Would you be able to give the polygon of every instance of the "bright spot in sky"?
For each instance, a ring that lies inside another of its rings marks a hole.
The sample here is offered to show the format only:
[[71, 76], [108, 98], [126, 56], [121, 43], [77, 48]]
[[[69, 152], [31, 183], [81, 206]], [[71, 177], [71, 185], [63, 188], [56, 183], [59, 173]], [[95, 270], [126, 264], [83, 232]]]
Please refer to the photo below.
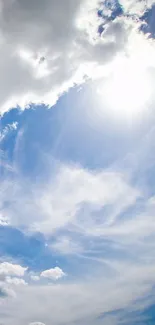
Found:
[[100, 96], [102, 92], [104, 102], [106, 106], [112, 113], [117, 115], [123, 118], [135, 118], [139, 116], [144, 110], [148, 109], [149, 104], [151, 97], [151, 83], [147, 69], [141, 66], [139, 66], [138, 62], [130, 59], [120, 61], [116, 61], [108, 80], [102, 88], [100, 88]]

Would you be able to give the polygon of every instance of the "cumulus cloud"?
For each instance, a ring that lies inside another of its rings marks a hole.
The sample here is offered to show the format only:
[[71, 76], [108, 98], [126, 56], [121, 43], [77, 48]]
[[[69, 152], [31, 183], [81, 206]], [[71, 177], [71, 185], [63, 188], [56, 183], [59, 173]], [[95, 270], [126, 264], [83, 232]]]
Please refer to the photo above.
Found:
[[5, 280], [6, 283], [17, 286], [22, 285], [27, 285], [26, 281], [24, 279], [13, 277], [7, 276]]
[[2, 262], [4, 263], [0, 263], [0, 298], [12, 298], [16, 297], [16, 290], [14, 290], [16, 286], [16, 289], [27, 285], [26, 281], [20, 277], [24, 276], [24, 274], [26, 270], [26, 268], [22, 267], [22, 266], [6, 262]]
[[[22, 0], [10, 1], [1, 0], [1, 21], [0, 25], [1, 41], [1, 60], [0, 69], [3, 76], [3, 88], [0, 102], [3, 111], [17, 104], [22, 106], [27, 104], [32, 101], [37, 102], [45, 102], [50, 105], [55, 102], [59, 94], [66, 90], [79, 78], [78, 74], [79, 66], [85, 62], [84, 56], [88, 57], [88, 52], [84, 50], [83, 44], [89, 44], [88, 40], [76, 25], [76, 20], [80, 13], [80, 9], [87, 1], [77, 0], [73, 2], [69, 0], [62, 3], [62, 1], [48, 0], [44, 1], [44, 5], [39, 1], [27, 1], [26, 5]], [[95, 9], [98, 1], [94, 1]]]
[[52, 268], [48, 270], [44, 270], [40, 275], [41, 277], [53, 280], [57, 280], [63, 277], [64, 275], [65, 277], [65, 273], [62, 270], [62, 269], [58, 267], [53, 267], [55, 268]]
[[11, 288], [7, 286], [3, 283], [0, 283], [0, 298], [4, 298], [15, 297], [15, 293]]
[[23, 267], [20, 265], [14, 264], [7, 262], [2, 262], [4, 263], [0, 263], [0, 275], [5, 276], [17, 276], [21, 277], [25, 275], [24, 274], [27, 269], [28, 268]]
[[123, 8], [125, 12], [125, 13], [132, 14], [138, 14], [136, 15], [141, 16], [148, 8], [152, 7], [152, 6], [155, 2], [154, 0], [148, 0], [147, 2], [144, 0], [141, 1], [137, 0], [133, 1], [135, 0], [120, 0], [120, 3]]
[[[137, 33], [133, 19], [129, 21], [129, 16], [119, 18], [112, 21], [107, 21], [106, 27], [101, 35], [98, 34], [98, 27], [103, 23], [102, 19], [98, 17], [97, 12], [101, 3], [97, 0], [90, 1], [86, 0], [67, 0], [63, 2], [60, 0], [45, 0], [43, 5], [41, 1], [27, 1], [26, 6], [24, 0], [17, 0], [11, 1], [1, 0], [0, 21], [0, 51], [1, 57], [0, 68], [1, 76], [3, 76], [0, 99], [1, 113], [12, 107], [18, 105], [23, 107], [31, 102], [43, 102], [50, 106], [54, 104], [60, 95], [74, 85], [84, 82], [86, 75], [91, 78], [95, 77], [98, 67], [98, 72], [101, 71], [101, 67], [110, 62], [120, 52], [126, 53], [126, 47], [130, 38], [131, 28]], [[133, 12], [143, 11], [145, 1], [139, 1], [134, 2], [131, 0], [125, 1], [121, 0], [121, 4], [126, 12]], [[153, 3], [149, 0], [148, 7]]]

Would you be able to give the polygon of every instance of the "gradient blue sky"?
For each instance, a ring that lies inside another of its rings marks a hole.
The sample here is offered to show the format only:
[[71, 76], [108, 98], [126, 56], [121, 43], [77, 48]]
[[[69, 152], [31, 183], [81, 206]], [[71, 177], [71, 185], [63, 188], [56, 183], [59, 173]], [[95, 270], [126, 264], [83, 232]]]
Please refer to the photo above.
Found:
[[155, 51], [154, 1], [111, 0], [103, 2], [82, 0], [76, 1], [68, 0], [64, 1], [46, 0], [43, 6], [41, 1], [14, 0], [15, 2], [0, 0], [1, 14], [0, 23], [2, 60], [0, 64], [1, 79], [0, 162], [0, 325], [63, 325], [67, 324], [74, 325], [119, 325], [153, 325], [155, 321], [155, 235], [155, 143], [154, 110], [155, 100], [154, 93], [155, 71], [154, 59]]

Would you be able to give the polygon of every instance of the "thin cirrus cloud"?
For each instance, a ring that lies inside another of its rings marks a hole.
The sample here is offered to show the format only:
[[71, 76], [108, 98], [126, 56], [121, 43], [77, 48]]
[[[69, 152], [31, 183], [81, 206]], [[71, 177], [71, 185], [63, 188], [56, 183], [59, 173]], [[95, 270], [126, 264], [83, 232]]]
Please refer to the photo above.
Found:
[[11, 133], [9, 132], [17, 129], [17, 122], [13, 122], [12, 124], [8, 124], [0, 133], [0, 143], [3, 141], [8, 134], [9, 133]]
[[52, 252], [56, 252], [63, 255], [74, 255], [79, 254], [84, 251], [83, 250], [82, 243], [78, 242], [78, 241], [73, 239], [68, 236], [60, 235], [57, 239], [50, 244], [50, 248]]
[[[59, 229], [66, 226], [68, 227], [72, 225], [83, 231], [80, 224], [82, 221], [86, 226], [89, 222], [93, 227], [98, 226], [93, 219], [93, 214], [105, 207], [108, 208], [103, 224], [108, 224], [113, 223], [117, 216], [135, 203], [137, 198], [141, 196], [141, 194], [139, 190], [132, 187], [124, 175], [116, 172], [107, 171], [91, 172], [78, 167], [61, 165], [55, 174], [51, 176], [48, 183], [44, 184], [30, 184], [26, 184], [25, 180], [17, 178], [16, 183], [10, 181], [6, 187], [5, 183], [1, 186], [7, 189], [2, 192], [1, 200], [2, 208], [6, 197], [10, 196], [9, 205], [5, 205], [4, 212], [8, 219], [11, 226], [19, 228], [26, 227], [28, 231], [33, 232], [38, 231], [48, 236], [55, 232]], [[99, 219], [98, 227], [102, 226]], [[31, 220], [29, 220], [29, 215], [31, 216]], [[81, 220], [82, 216], [83, 214], [83, 220]]]

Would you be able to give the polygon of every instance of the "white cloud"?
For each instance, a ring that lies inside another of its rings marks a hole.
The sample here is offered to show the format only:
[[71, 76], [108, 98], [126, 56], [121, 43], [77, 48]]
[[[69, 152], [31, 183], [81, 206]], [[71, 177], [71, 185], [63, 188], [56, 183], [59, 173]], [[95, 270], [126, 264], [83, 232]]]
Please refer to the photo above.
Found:
[[[44, 102], [50, 105], [56, 101], [58, 95], [78, 80], [78, 72], [80, 65], [87, 61], [88, 52], [84, 50], [83, 41], [85, 44], [90, 43], [84, 33], [78, 29], [75, 22], [80, 13], [80, 7], [88, 2], [84, 0], [75, 0], [74, 3], [70, 0], [63, 2], [60, 0], [45, 0], [43, 6], [41, 2], [35, 1], [27, 1], [26, 5], [22, 0], [8, 1], [1, 0], [1, 21], [0, 25], [1, 45], [0, 51], [1, 55], [0, 71], [3, 76], [3, 80], [0, 101], [2, 111], [17, 104], [22, 106], [32, 102]], [[94, 10], [98, 1], [94, 1]], [[20, 29], [20, 33], [14, 32]]]
[[[139, 189], [135, 187], [127, 176], [114, 170], [99, 170], [95, 172], [89, 171], [78, 166], [61, 166], [57, 170], [55, 175], [51, 174], [46, 184], [41, 182], [32, 183], [16, 174], [13, 181], [7, 180], [1, 183], [0, 196], [0, 207], [5, 215], [0, 214], [0, 225], [9, 224], [15, 227], [31, 232], [39, 231], [49, 238], [54, 234], [57, 238], [50, 248], [61, 254], [74, 255], [83, 254], [85, 271], [80, 274], [80, 262], [78, 259], [79, 277], [69, 283], [45, 285], [40, 285], [40, 277], [54, 280], [58, 280], [66, 274], [58, 267], [43, 271], [40, 276], [33, 274], [29, 277], [36, 282], [24, 287], [25, 280], [17, 277], [23, 277], [27, 268], [6, 262], [0, 264], [0, 275], [6, 279], [0, 285], [0, 297], [8, 297], [15, 294], [10, 288], [16, 285], [18, 293], [17, 299], [9, 301], [0, 306], [3, 321], [7, 325], [14, 323], [18, 325], [44, 325], [44, 323], [30, 321], [39, 319], [48, 324], [103, 324], [97, 319], [100, 314], [135, 305], [135, 300], [149, 293], [154, 284], [155, 264], [154, 252], [155, 248], [154, 233], [155, 229], [154, 218], [154, 198], [148, 200]], [[0, 37], [0, 80], [1, 84], [0, 107], [3, 112], [17, 103], [23, 107], [31, 101], [42, 102], [51, 105], [55, 102], [60, 94], [74, 84], [83, 82], [86, 74], [93, 78], [103, 77], [105, 70], [105, 64], [111, 63], [107, 69], [108, 74], [112, 66], [111, 62], [118, 53], [132, 56], [137, 64], [138, 60], [146, 68], [154, 67], [154, 41], [149, 40], [137, 31], [139, 24], [135, 20], [123, 17], [107, 23], [101, 37], [97, 34], [98, 25], [102, 22], [97, 16], [98, 1], [74, 0], [47, 0], [43, 1], [35, 0], [1, 0]], [[124, 9], [127, 14], [135, 14], [139, 17], [144, 12], [145, 6], [144, 1], [121, 0]], [[17, 127], [13, 123], [12, 127], [5, 128], [0, 136], [2, 141], [9, 131]], [[80, 243], [73, 238], [74, 233], [84, 237], [84, 241]], [[143, 201], [137, 212], [137, 202], [139, 198]], [[147, 7], [151, 7], [153, 1], [149, 0]], [[104, 241], [108, 240], [108, 249]], [[120, 323], [117, 318], [116, 324]]]
[[152, 6], [155, 2], [154, 0], [146, 0], [148, 1], [143, 0], [139, 1], [140, 0], [121, 0], [119, 1], [125, 12], [125, 13], [132, 14], [138, 14], [136, 15], [140, 16], [148, 9], [152, 7]]
[[3, 282], [0, 282], [0, 299], [8, 298], [11, 297], [9, 298], [14, 298], [16, 295], [14, 291]]
[[[56, 323], [64, 324], [68, 323], [73, 324], [76, 322], [80, 322], [82, 324], [88, 323], [95, 324], [103, 324], [103, 319], [98, 319], [101, 314], [114, 311], [121, 308], [133, 308], [137, 303], [137, 309], [142, 310], [141, 302], [135, 301], [139, 298], [148, 293], [151, 288], [154, 281], [154, 273], [155, 269], [153, 266], [150, 273], [150, 266], [141, 268], [141, 265], [133, 268], [133, 265], [128, 264], [126, 268], [119, 268], [116, 273], [113, 272], [109, 269], [110, 274], [106, 276], [104, 272], [105, 266], [104, 264], [100, 270], [100, 278], [99, 275], [95, 278], [90, 276], [90, 274], [85, 282], [78, 279], [78, 283], [52, 284], [49, 286], [29, 286], [23, 291], [20, 292], [16, 299], [9, 302], [9, 313], [12, 321], [17, 320], [17, 324], [23, 324], [28, 323], [32, 319], [40, 319], [47, 324]], [[8, 308], [8, 303], [3, 306], [4, 313]], [[118, 318], [116, 324], [120, 324]], [[102, 293], [106, 291], [106, 295]], [[11, 324], [8, 321], [7, 324]]]
[[[6, 197], [10, 197], [9, 205], [5, 207], [4, 212], [7, 216], [12, 226], [19, 228], [25, 227], [30, 231], [38, 231], [43, 233], [49, 235], [61, 228], [74, 226], [80, 228], [86, 227], [91, 224], [94, 227], [96, 223], [102, 228], [104, 224], [113, 222], [119, 214], [134, 204], [141, 193], [136, 189], [131, 186], [125, 176], [120, 173], [109, 171], [105, 171], [91, 172], [82, 168], [73, 166], [60, 166], [54, 176], [51, 170], [51, 177], [46, 184], [39, 183], [35, 184], [31, 184], [26, 183], [25, 179], [17, 179], [16, 182], [1, 186], [6, 190], [2, 191], [1, 203], [2, 207]], [[97, 222], [94, 213], [99, 214], [103, 208], [103, 215]], [[107, 207], [108, 209], [106, 215], [104, 211]]]
[[40, 280], [40, 277], [37, 275], [31, 275], [31, 279], [34, 281], [36, 281], [36, 282]]
[[56, 252], [60, 254], [68, 255], [72, 255], [77, 254], [82, 252], [83, 250], [82, 244], [76, 241], [69, 237], [65, 236], [58, 236], [58, 237], [50, 246], [51, 250]]
[[44, 323], [40, 322], [33, 322], [28, 325], [46, 325]]
[[20, 265], [13, 264], [8, 262], [2, 262], [4, 263], [0, 263], [0, 275], [5, 276], [17, 276], [22, 277], [27, 269], [28, 268], [23, 267]]
[[0, 143], [6, 138], [10, 131], [16, 130], [17, 129], [18, 123], [16, 122], [11, 123], [13, 124], [8, 124], [5, 128], [0, 131]]
[[57, 280], [65, 276], [65, 274], [62, 270], [62, 269], [58, 267], [53, 267], [55, 268], [52, 268], [48, 270], [44, 270], [40, 275], [42, 277], [47, 278], [53, 280]]
[[[28, 284], [25, 280], [20, 277], [24, 276], [24, 275], [26, 268], [21, 267], [20, 265], [13, 264], [6, 262], [4, 262], [0, 264], [0, 300], [5, 298], [8, 301], [9, 298], [15, 298], [16, 296], [17, 291], [24, 286], [27, 286]], [[16, 291], [15, 289], [16, 287]]]
[[44, 323], [40, 322], [31, 322], [33, 323], [29, 323], [29, 325], [46, 325]]
[[139, 211], [136, 211], [137, 208], [135, 204], [132, 214], [128, 214], [128, 210], [127, 210], [124, 218], [118, 218], [117, 222], [115, 222], [110, 226], [105, 224], [102, 228], [96, 224], [96, 227], [91, 227], [87, 229], [86, 233], [92, 236], [102, 236], [106, 238], [116, 239], [116, 241], [126, 243], [136, 243], [136, 242], [140, 244], [146, 238], [152, 236], [155, 230], [154, 213], [155, 202], [154, 197], [150, 197], [148, 201], [144, 199], [139, 207]]
[[8, 218], [1, 213], [0, 214], [0, 226], [8, 226], [9, 225], [9, 221]]
[[[7, 301], [7, 305], [3, 305], [3, 310], [8, 316], [5, 320], [6, 325], [11, 325], [9, 321], [22, 325], [36, 319], [40, 319], [47, 324], [56, 323], [64, 324], [68, 323], [72, 324], [76, 322], [95, 324], [103, 324], [95, 319], [101, 314], [121, 308], [134, 307], [136, 299], [141, 298], [149, 294], [154, 283], [155, 259], [154, 251], [155, 247], [154, 234], [155, 227], [154, 218], [154, 211], [155, 201], [154, 197], [144, 197], [143, 192], [136, 188], [128, 176], [111, 170], [89, 171], [76, 166], [59, 166], [54, 177], [51, 171], [51, 178], [45, 183], [30, 184], [26, 184], [25, 179], [18, 179], [12, 193], [10, 205], [7, 211], [11, 220], [21, 227], [21, 218], [25, 228], [29, 228], [29, 222], [38, 222], [38, 228], [51, 238], [54, 228], [56, 241], [53, 245], [58, 253], [71, 254], [73, 248], [79, 273], [78, 277], [74, 276], [75, 266], [71, 256], [68, 256], [73, 267], [69, 271], [68, 281], [58, 283], [52, 282], [49, 287], [40, 282], [32, 283], [27, 286], [16, 286], [17, 296], [15, 300]], [[45, 278], [54, 280], [61, 276], [63, 271], [57, 268], [49, 270], [44, 270], [41, 275], [41, 282]], [[82, 246], [82, 252], [75, 244], [77, 240]], [[68, 210], [72, 217], [66, 221]], [[38, 279], [38, 275], [34, 273], [29, 275]], [[136, 159], [143, 160], [140, 153]], [[44, 227], [45, 218], [49, 227]], [[2, 196], [3, 201], [8, 195], [5, 191], [5, 196]], [[52, 221], [52, 213], [56, 220]], [[56, 228], [52, 227], [55, 222]], [[118, 318], [116, 324], [120, 323]], [[27, 217], [31, 214], [31, 219]], [[36, 214], [38, 219], [35, 219]]]
[[[137, 204], [133, 205], [132, 215], [130, 210], [123, 215], [119, 214], [116, 219], [111, 220], [110, 224], [106, 223], [102, 225], [100, 233], [98, 233], [96, 228], [87, 221], [88, 228], [85, 225], [85, 220], [81, 226], [84, 230], [85, 235], [91, 232], [91, 236], [85, 236], [85, 240], [91, 249], [90, 239], [93, 240], [93, 244], [95, 249], [95, 256], [85, 254], [86, 259], [83, 264], [86, 265], [85, 272], [80, 273], [81, 260], [77, 260], [79, 274], [78, 278], [72, 278], [67, 282], [57, 284], [52, 282], [50, 286], [35, 284], [31, 284], [23, 288], [21, 287], [15, 300], [7, 301], [7, 305], [3, 305], [3, 312], [9, 313], [8, 320], [5, 324], [10, 325], [9, 318], [11, 315], [11, 321], [17, 320], [17, 325], [28, 323], [33, 319], [40, 319], [48, 325], [51, 323], [72, 324], [76, 322], [95, 324], [102, 324], [103, 320], [97, 320], [100, 315], [107, 312], [111, 312], [121, 308], [134, 308], [136, 300], [149, 294], [151, 289], [154, 284], [155, 261], [154, 252], [155, 247], [154, 234], [154, 220], [153, 216], [154, 210], [154, 198], [143, 199], [141, 210], [137, 209]], [[58, 277], [62, 271], [61, 269], [57, 270], [55, 268], [50, 270], [46, 270], [42, 272], [46, 278], [53, 279]], [[107, 243], [104, 241], [108, 235], [108, 252], [106, 252]], [[141, 310], [141, 305], [136, 301], [137, 309]], [[120, 324], [119, 316], [114, 324]], [[111, 250], [111, 241], [114, 245], [114, 251]], [[92, 261], [90, 265], [88, 258]], [[74, 268], [70, 273], [74, 272]], [[106, 291], [106, 295], [102, 294]]]
[[[106, 27], [101, 38], [98, 34], [98, 26], [102, 23], [101, 19], [97, 16], [97, 10], [100, 5], [98, 0], [89, 1], [87, 0], [67, 0], [63, 2], [60, 0], [45, 0], [43, 5], [41, 1], [27, 1], [25, 6], [24, 0], [17, 0], [11, 1], [1, 0], [0, 43], [0, 52], [1, 56], [0, 67], [0, 75], [4, 77], [1, 81], [1, 86], [0, 104], [2, 112], [18, 104], [23, 107], [31, 102], [43, 102], [48, 105], [53, 105], [61, 93], [67, 90], [75, 84], [84, 82], [86, 74], [93, 79], [101, 70], [101, 66], [114, 59], [117, 53], [126, 52], [126, 46], [130, 40], [130, 34], [132, 29], [136, 34], [135, 23], [126, 17], [117, 19], [112, 22], [107, 22]], [[122, 4], [128, 12], [133, 6], [133, 1], [122, 1]], [[103, 68], [101, 73], [105, 74]]]
[[5, 282], [11, 285], [19, 286], [20, 285], [27, 285], [26, 281], [24, 279], [13, 277], [8, 276], [5, 278]]

